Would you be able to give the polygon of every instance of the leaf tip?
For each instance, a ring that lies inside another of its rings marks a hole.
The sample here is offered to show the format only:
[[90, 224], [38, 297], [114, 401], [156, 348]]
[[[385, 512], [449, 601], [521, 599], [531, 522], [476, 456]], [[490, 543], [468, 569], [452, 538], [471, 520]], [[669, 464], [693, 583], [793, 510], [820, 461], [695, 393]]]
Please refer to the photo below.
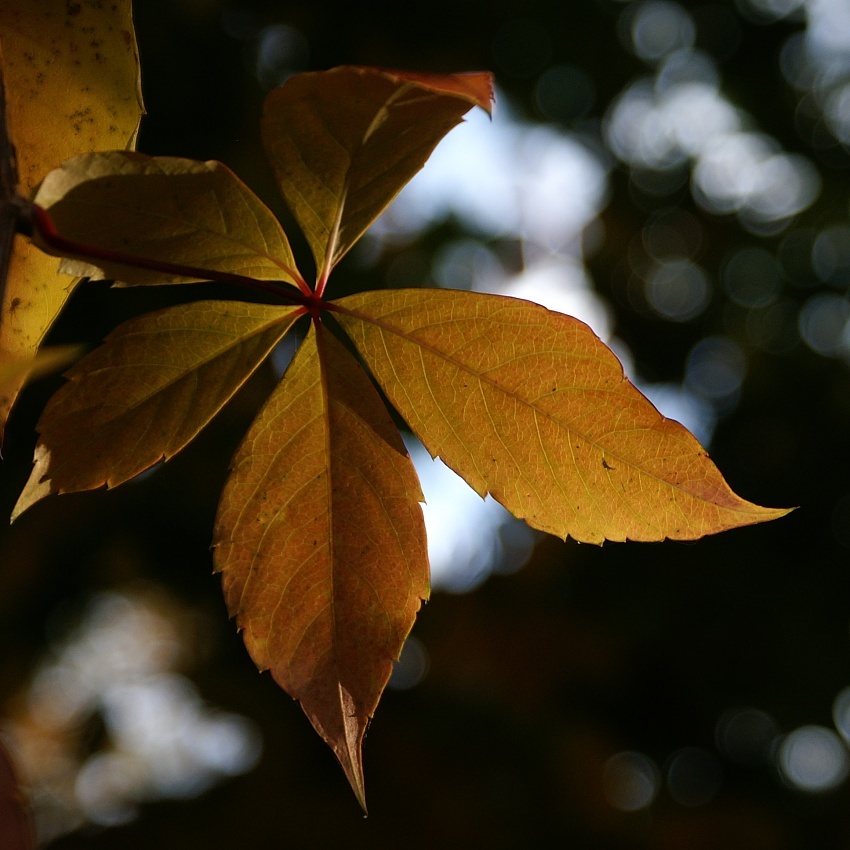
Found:
[[54, 492], [51, 481], [47, 473], [50, 462], [50, 451], [43, 443], [39, 443], [36, 447], [34, 455], [34, 464], [32, 472], [12, 511], [10, 518], [10, 523], [14, 523], [17, 518], [37, 502]]
[[357, 710], [352, 696], [343, 685], [339, 684], [339, 693], [342, 712], [344, 735], [343, 740], [334, 741], [332, 745], [334, 750], [364, 815], [368, 814], [365, 796], [365, 781], [362, 760], [362, 744], [365, 734], [368, 721], [364, 722]]

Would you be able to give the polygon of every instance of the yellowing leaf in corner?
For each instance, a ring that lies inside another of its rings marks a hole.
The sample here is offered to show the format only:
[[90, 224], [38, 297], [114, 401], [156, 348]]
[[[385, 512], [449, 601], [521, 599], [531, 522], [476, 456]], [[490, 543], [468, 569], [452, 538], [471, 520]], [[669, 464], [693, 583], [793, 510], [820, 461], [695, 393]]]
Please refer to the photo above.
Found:
[[120, 325], [99, 348], [86, 357], [67, 374], [69, 381], [51, 398], [37, 426], [41, 436], [36, 447], [34, 468], [13, 512], [13, 520], [35, 502], [52, 493], [85, 491], [103, 486], [114, 487], [182, 449], [226, 403], [291, 327], [302, 308], [287, 306], [268, 306], [237, 302], [197, 302], [146, 315]]
[[492, 77], [485, 73], [442, 75], [411, 74], [356, 67], [339, 67], [326, 72], [298, 74], [267, 96], [261, 130], [267, 154], [276, 172], [279, 188], [303, 231], [314, 256], [321, 290], [331, 269], [426, 161], [438, 142], [476, 104], [490, 112], [492, 97]]
[[418, 479], [399, 434], [369, 378], [347, 350], [320, 325], [313, 325], [280, 384], [250, 430], [236, 456], [231, 476], [223, 493], [216, 524], [215, 557], [229, 611], [235, 615], [250, 654], [260, 668], [270, 668], [276, 681], [299, 701], [317, 731], [333, 749], [365, 810], [361, 747], [366, 728], [422, 601], [428, 594], [428, 561]]
[[80, 346], [67, 345], [46, 347], [41, 350], [33, 357], [13, 358], [0, 351], [0, 393], [7, 387], [16, 387], [22, 384], [38, 378], [58, 371], [73, 362], [82, 352]]
[[333, 302], [337, 319], [355, 343], [383, 390], [431, 454], [440, 457], [483, 496], [488, 492], [514, 514], [538, 529], [580, 541], [690, 539], [783, 516], [787, 510], [762, 508], [735, 496], [696, 439], [680, 423], [664, 418], [626, 378], [616, 357], [581, 321], [517, 299], [466, 292], [424, 289], [365, 293]]
[[[96, 0], [3, 0], [0, 4], [0, 61], [6, 89], [8, 125], [15, 146], [22, 193], [27, 196], [47, 172], [69, 157], [84, 151], [133, 148], [143, 108], [140, 90], [139, 67], [130, 0], [103, 3]], [[58, 263], [17, 236], [0, 316], [0, 349], [11, 356], [32, 356], [67, 298], [74, 281], [56, 272]], [[0, 391], [0, 436], [19, 388], [19, 384]]]

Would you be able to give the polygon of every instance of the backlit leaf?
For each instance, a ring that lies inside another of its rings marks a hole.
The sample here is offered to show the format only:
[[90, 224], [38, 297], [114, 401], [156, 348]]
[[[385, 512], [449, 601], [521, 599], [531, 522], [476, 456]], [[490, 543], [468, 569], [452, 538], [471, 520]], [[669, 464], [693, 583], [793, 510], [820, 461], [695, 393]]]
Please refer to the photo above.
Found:
[[[297, 274], [289, 243], [277, 219], [250, 189], [221, 163], [166, 157], [150, 157], [137, 153], [121, 151], [78, 155], [49, 173], [41, 185], [34, 201], [48, 210], [61, 236], [89, 246], [139, 257], [242, 275], [256, 279], [295, 282]], [[69, 260], [62, 264], [66, 273], [138, 284], [187, 282], [204, 278], [198, 276], [186, 277], [149, 270], [109, 260], [95, 260], [97, 267], [88, 262]]]
[[735, 496], [696, 439], [681, 424], [663, 417], [624, 376], [617, 358], [582, 322], [525, 301], [476, 293], [426, 289], [358, 294], [333, 303], [341, 310], [334, 315], [348, 332], [386, 394], [432, 455], [439, 456], [482, 496], [489, 492], [515, 515], [544, 531], [581, 541], [689, 539], [782, 516], [788, 511], [759, 507]]
[[13, 519], [35, 502], [51, 493], [84, 491], [104, 486], [114, 487], [182, 449], [240, 387], [292, 325], [302, 308], [260, 305], [238, 302], [197, 302], [146, 315], [120, 325], [99, 348], [86, 357], [67, 374], [69, 381], [50, 399], [37, 426], [40, 433], [33, 472], [13, 512]]
[[373, 385], [354, 358], [320, 325], [314, 325], [294, 358], [284, 378], [250, 430], [235, 459], [233, 471], [223, 493], [216, 525], [215, 564], [222, 574], [225, 597], [251, 655], [261, 669], [270, 668], [276, 681], [300, 702], [317, 731], [331, 745], [364, 809], [361, 746], [365, 730], [421, 602], [428, 594], [428, 564], [419, 483], [400, 436]]
[[331, 269], [425, 162], [438, 142], [475, 104], [489, 111], [492, 97], [491, 76], [485, 73], [448, 75], [412, 74], [342, 66], [329, 71], [296, 75], [266, 97], [262, 128], [264, 144], [277, 176], [279, 188], [306, 236], [316, 262], [320, 282], [324, 280]]
[[[131, 0], [103, 3], [98, 0], [3, 0], [0, 4], [0, 61], [6, 89], [8, 123], [15, 146], [22, 194], [27, 195], [49, 171], [68, 158], [84, 151], [133, 148], [143, 108], [140, 90], [138, 55], [131, 13]], [[0, 349], [14, 356], [32, 356], [62, 307], [75, 281], [57, 273], [57, 261], [34, 248], [22, 237], [17, 237], [0, 314]], [[18, 384], [0, 391], [0, 435], [17, 392]]]
[[21, 382], [26, 382], [59, 371], [74, 361], [82, 352], [78, 346], [67, 345], [65, 346], [53, 346], [41, 349], [34, 357], [11, 357], [0, 351], [0, 393], [6, 387], [20, 386]]

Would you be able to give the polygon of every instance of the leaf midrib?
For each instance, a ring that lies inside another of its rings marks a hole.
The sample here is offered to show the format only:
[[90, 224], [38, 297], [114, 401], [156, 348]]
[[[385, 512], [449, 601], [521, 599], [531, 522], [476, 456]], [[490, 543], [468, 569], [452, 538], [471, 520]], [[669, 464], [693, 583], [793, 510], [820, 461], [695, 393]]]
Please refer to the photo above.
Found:
[[[177, 234], [176, 238], [181, 238], [185, 235], [196, 234], [204, 234], [240, 247], [253, 256], [267, 260], [286, 274], [292, 276], [292, 269], [284, 262], [267, 250], [259, 250], [254, 246], [230, 235], [213, 229], [208, 226], [199, 226], [198, 223], [174, 216], [167, 215], [150, 210], [145, 210], [144, 215], [161, 221], [187, 226], [186, 234]], [[86, 208], [90, 210], [99, 208], [105, 211], [116, 210], [137, 216], [139, 211], [118, 203], [99, 200], [86, 202]], [[175, 238], [175, 234], [149, 243], [165, 242], [167, 238]], [[230, 268], [216, 269], [212, 270], [230, 272]], [[286, 242], [285, 235], [281, 229], [281, 234]], [[127, 261], [126, 265], [132, 266], [132, 262]], [[279, 223], [275, 218], [275, 224], [280, 227]], [[292, 285], [294, 281], [286, 281]]]

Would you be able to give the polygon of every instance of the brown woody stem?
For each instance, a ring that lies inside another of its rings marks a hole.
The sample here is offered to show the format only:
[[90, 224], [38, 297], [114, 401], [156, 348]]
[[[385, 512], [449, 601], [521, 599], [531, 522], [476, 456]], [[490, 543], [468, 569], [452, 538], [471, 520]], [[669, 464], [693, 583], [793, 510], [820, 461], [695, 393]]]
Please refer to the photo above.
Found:
[[0, 71], [0, 312], [4, 303], [6, 282], [10, 265], [14, 235], [20, 229], [21, 211], [15, 149], [10, 137], [6, 113], [5, 87], [1, 68]]

